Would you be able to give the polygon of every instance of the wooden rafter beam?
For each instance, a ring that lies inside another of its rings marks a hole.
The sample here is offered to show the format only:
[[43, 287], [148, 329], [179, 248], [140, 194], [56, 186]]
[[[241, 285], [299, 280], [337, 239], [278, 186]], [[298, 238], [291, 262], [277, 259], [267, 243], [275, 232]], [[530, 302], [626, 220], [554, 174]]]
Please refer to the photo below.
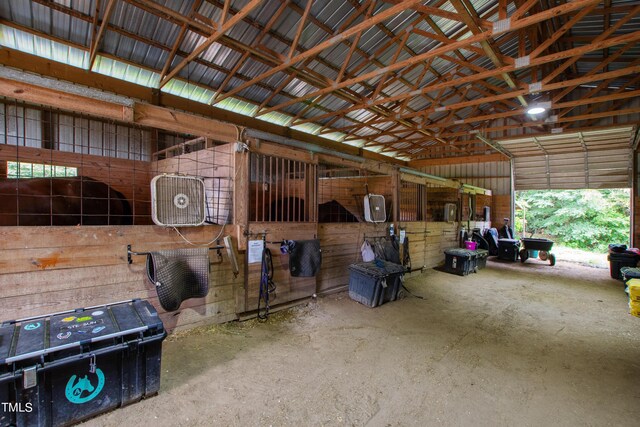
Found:
[[[637, 119], [633, 120], [633, 116], [640, 114], [640, 107], [633, 107], [616, 111], [605, 111], [596, 113], [584, 114], [569, 117], [559, 118], [555, 124], [585, 121], [596, 119], [600, 119], [608, 117], [615, 117], [632, 116], [632, 120], [628, 123], [636, 123]], [[516, 125], [510, 125], [483, 127], [475, 129], [486, 133], [497, 132], [507, 130], [513, 131], [523, 128], [542, 127], [549, 124], [542, 120], [519, 123]], [[460, 132], [451, 132], [442, 134], [443, 137], [454, 138], [470, 134], [467, 130]], [[608, 127], [621, 126], [627, 122], [622, 123], [617, 123]], [[554, 126], [554, 128], [558, 128], [558, 126]]]
[[[168, 19], [176, 25], [187, 25], [190, 30], [202, 35], [210, 34], [213, 29], [182, 15], [170, 9], [147, 0], [126, 0], [135, 6], [164, 19]], [[273, 59], [266, 57], [260, 52], [247, 45], [243, 45], [227, 36], [222, 36], [221, 41], [226, 47], [243, 52], [249, 52], [268, 65], [273, 65]], [[57, 3], [50, 3], [43, 0], [32, 0], [62, 13], [87, 22], [91, 22], [92, 17]], [[59, 39], [31, 29], [19, 26], [12, 22], [0, 19], [2, 23], [39, 36], [82, 50], [88, 50], [83, 46], [71, 43], [67, 40]], [[170, 51], [171, 48], [154, 41], [146, 39], [110, 24], [109, 29], [123, 36], [148, 44], [165, 51]], [[197, 58], [193, 61], [223, 73], [229, 73], [229, 70]], [[258, 86], [273, 92], [274, 88], [260, 82]], [[136, 63], [130, 64], [149, 71], [157, 71]], [[277, 93], [291, 99], [292, 95], [278, 89]], [[248, 82], [249, 78], [244, 75], [236, 74], [236, 78]], [[303, 81], [309, 81], [309, 76], [296, 74]], [[242, 101], [258, 105], [255, 101], [239, 97]], [[192, 82], [191, 84], [209, 89], [208, 87]], [[127, 61], [117, 58], [111, 58], [127, 64]], [[186, 56], [188, 54], [177, 51], [177, 55]], [[271, 36], [278, 38], [277, 34], [269, 32]], [[238, 12], [230, 9], [231, 15]], [[205, 31], [201, 28], [209, 28], [210, 31]], [[110, 55], [102, 54], [101, 56], [110, 57]], [[317, 107], [324, 111], [324, 107]], [[245, 23], [248, 18], [244, 17]], [[216, 0], [207, 0], [211, 2]]]
[[[254, 45], [258, 45], [268, 33], [277, 20], [285, 11], [290, 1], [288, 0], [282, 2], [279, 7], [266, 24], [254, 41]], [[250, 56], [250, 52], [246, 51], [242, 56], [230, 70], [212, 97], [212, 100], [221, 93], [242, 66]], [[225, 7], [227, 4], [225, 1]]]
[[[90, 50], [90, 57], [88, 69], [91, 70], [95, 61], [98, 51], [101, 40], [105, 33], [108, 26], [108, 23], [115, 8], [116, 0], [109, 0], [107, 5], [105, 11], [99, 30], [98, 30], [94, 40], [92, 42]], [[96, 11], [96, 17], [98, 12]]]
[[91, 37], [90, 46], [93, 46], [94, 42], [95, 41], [97, 37], [99, 17], [100, 12], [101, 8], [101, 0], [96, 0], [94, 9], [94, 13], [91, 25], [92, 30], [91, 31]]
[[307, 0], [307, 3], [296, 32], [295, 36], [291, 45], [288, 53], [287, 60], [290, 61], [294, 55], [297, 49], [298, 43], [303, 31], [313, 3], [313, 0]]
[[332, 37], [320, 43], [312, 48], [293, 57], [289, 62], [281, 64], [263, 73], [246, 83], [235, 88], [219, 97], [214, 104], [234, 95], [256, 83], [286, 69], [290, 63], [295, 64], [319, 53], [343, 40], [371, 27], [411, 7], [420, 2], [420, 0], [406, 0], [401, 3], [371, 17], [339, 34]]
[[[592, 101], [596, 99], [609, 97], [612, 103], [607, 105], [597, 105], [600, 103], [593, 102], [585, 104], [587, 107], [586, 111], [581, 112], [581, 114], [589, 114], [602, 109], [605, 108], [610, 111], [618, 111], [629, 102], [629, 98], [633, 98], [634, 96], [626, 96], [630, 94], [635, 93], [635, 97], [640, 97], [640, 91], [634, 91], [627, 89], [634, 86], [640, 79], [640, 75], [639, 75], [629, 81], [611, 94], [600, 97], [587, 97], [586, 101]], [[591, 119], [586, 125], [590, 125], [596, 119]], [[558, 117], [563, 117], [567, 115], [565, 114]]]
[[[626, 100], [630, 98], [640, 97], [640, 90], [635, 90], [631, 91], [621, 88], [619, 91], [613, 94], [594, 97], [572, 101], [561, 102], [553, 105], [553, 109], [557, 109], [582, 106], [595, 106], [595, 104], [606, 103], [619, 100]], [[434, 124], [423, 126], [426, 128], [433, 129], [450, 127], [454, 127], [461, 124], [468, 124], [494, 120], [500, 118], [504, 118], [516, 116], [524, 116], [526, 113], [526, 109], [518, 109], [505, 112], [482, 115], [473, 115], [466, 119], [453, 121], [453, 120], [438, 122]]]
[[[541, 91], [551, 91], [561, 89], [568, 85], [571, 86], [576, 86], [602, 80], [618, 78], [627, 75], [633, 75], [640, 72], [640, 65], [628, 67], [614, 71], [576, 78], [571, 80], [561, 82], [542, 85]], [[493, 102], [505, 99], [512, 99], [519, 95], [525, 95], [529, 93], [529, 89], [522, 89], [518, 91], [508, 92], [488, 98], [481, 98], [449, 105], [442, 111], [446, 111], [452, 109], [456, 110], [488, 102]], [[430, 115], [428, 114], [439, 112], [437, 109], [432, 107], [423, 111], [405, 115], [409, 118], [419, 115]], [[374, 125], [379, 125], [392, 120], [381, 119], [371, 124]]]
[[[336, 84], [327, 88], [312, 92], [293, 100], [274, 106], [270, 110], [278, 110], [302, 101], [327, 93], [373, 79], [386, 72], [393, 71], [427, 60], [487, 39], [495, 35], [492, 29], [484, 32], [450, 44], [442, 46], [411, 58], [391, 64], [384, 68], [370, 72]], [[577, 0], [537, 14], [526, 17], [511, 23], [510, 31], [514, 31], [545, 20], [558, 15], [593, 3], [598, 0]], [[351, 107], [351, 111], [382, 103], [403, 99], [407, 96], [414, 97], [428, 92], [422, 88], [415, 91], [393, 97], [384, 101], [373, 100], [373, 104], [362, 105]], [[500, 67], [496, 73], [492, 70], [489, 77], [516, 70], [515, 65]]]
[[[177, 53], [179, 48], [183, 41], [187, 31], [188, 27], [187, 23], [183, 23], [181, 27], [180, 31], [173, 45], [161, 72], [160, 73], [160, 82], [165, 78], [170, 67]], [[196, 0], [193, 4], [190, 13], [190, 17], [194, 14], [200, 6], [203, 0]]]
[[[453, 81], [434, 83], [413, 92], [405, 93], [387, 98], [384, 100], [374, 100], [368, 105], [358, 105], [347, 109], [347, 111], [353, 111], [367, 107], [379, 103], [402, 100], [408, 97], [413, 97], [423, 93], [433, 92], [445, 88], [462, 85], [478, 81], [501, 74], [506, 71], [515, 71], [516, 65], [512, 66], [507, 66], [481, 73], [474, 74], [467, 77], [460, 78]], [[554, 62], [561, 59], [579, 57], [591, 51], [598, 50], [608, 47], [634, 42], [640, 40], [640, 31], [635, 31], [637, 32], [625, 34], [605, 40], [600, 41], [591, 45], [587, 45], [537, 58], [531, 61], [527, 67]], [[502, 95], [497, 95], [492, 98], [476, 100], [471, 102], [489, 102], [504, 99], [510, 99], [514, 97], [525, 95], [529, 93], [529, 88], [510, 92]], [[405, 115], [405, 118], [414, 117], [440, 111], [446, 111], [453, 107], [447, 105], [438, 107], [434, 106], [421, 112]], [[316, 120], [328, 117], [336, 113], [330, 112], [311, 118]], [[551, 90], [548, 87], [557, 87], [543, 82], [541, 91]], [[626, 75], [628, 68], [625, 68], [622, 75]], [[559, 84], [564, 85], [566, 81]]]
[[533, 51], [529, 53], [529, 58], [535, 58], [548, 49], [552, 45], [561, 37], [571, 29], [574, 25], [580, 21], [587, 15], [595, 8], [597, 4], [593, 4], [586, 7], [573, 16], [567, 22], [533, 50]]
[[224, 24], [226, 21], [228, 14], [230, 6], [231, 0], [225, 0], [223, 8], [221, 13], [220, 20], [217, 27], [221, 28]]
[[169, 72], [160, 83], [161, 88], [175, 76], [194, 59], [199, 56], [229, 30], [258, 6], [262, 3], [263, 0], [251, 0], [246, 6], [235, 15], [227, 21], [222, 26], [199, 45], [185, 58]]
[[[607, 88], [611, 82], [615, 81], [618, 77], [613, 77], [611, 78], [605, 79], [594, 88], [589, 91], [588, 93], [583, 96], [584, 99], [588, 99], [592, 97], [598, 93], [605, 88]], [[571, 85], [556, 94], [552, 99], [552, 102], [557, 102], [565, 97], [571, 91], [578, 87], [577, 85]], [[567, 115], [573, 108], [567, 108], [557, 113], [561, 117]], [[640, 58], [639, 58], [629, 65], [631, 67], [638, 65], [640, 65]], [[638, 80], [639, 76], [631, 80], [628, 85], [635, 84]], [[590, 76], [597, 73], [591, 71], [584, 76]], [[607, 65], [606, 61], [599, 65], [603, 68]]]
[[[473, 34], [481, 34], [483, 31], [477, 23], [478, 16], [472, 4], [464, 0], [449, 0], [454, 7], [463, 18], [467, 26]], [[496, 67], [503, 67], [505, 64], [498, 56], [494, 48], [490, 43], [490, 39], [487, 39], [480, 42], [482, 48], [486, 55]], [[515, 78], [509, 73], [502, 73], [501, 77], [511, 89], [517, 88], [519, 84]], [[522, 106], [527, 106], [527, 103], [524, 97], [517, 97]], [[512, 19], [517, 19], [517, 16], [512, 16]]]
[[[463, 17], [458, 13], [452, 12], [436, 7], [425, 5], [420, 4], [415, 6], [414, 9], [426, 15], [435, 16], [448, 19], [454, 21], [463, 22]], [[486, 20], [482, 20], [481, 24], [487, 28], [491, 28], [491, 22]], [[401, 0], [385, 0], [385, 2], [395, 4], [401, 3]]]
[[[624, 16], [615, 24], [592, 40], [591, 45], [595, 45], [599, 42], [605, 39], [615, 32], [624, 25], [632, 18], [640, 12], [640, 4], [634, 8], [634, 9]], [[552, 81], [561, 74], [564, 70], [573, 65], [579, 60], [580, 56], [573, 56], [559, 66], [555, 67], [554, 71], [546, 76], [542, 81], [544, 84]], [[603, 46], [603, 50], [609, 47], [611, 46]]]

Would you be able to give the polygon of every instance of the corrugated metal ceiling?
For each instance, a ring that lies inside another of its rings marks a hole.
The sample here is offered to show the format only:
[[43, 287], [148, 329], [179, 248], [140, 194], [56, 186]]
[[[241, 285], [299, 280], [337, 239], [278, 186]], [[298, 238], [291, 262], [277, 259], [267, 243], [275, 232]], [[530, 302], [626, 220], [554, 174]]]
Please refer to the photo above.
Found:
[[[463, 61], [470, 61], [473, 67], [490, 70], [499, 67], [488, 56], [478, 54], [479, 43], [433, 58], [427, 71], [422, 64], [356, 83], [327, 95], [281, 107], [278, 113], [260, 114], [259, 107], [270, 108], [330, 86], [339, 73], [350, 49], [351, 37], [333, 45], [307, 61], [304, 70], [300, 63], [293, 79], [290, 69], [276, 73], [222, 101], [217, 106], [290, 126], [294, 117], [314, 121], [320, 126], [306, 124], [298, 126], [316, 133], [325, 125], [331, 125], [325, 134], [340, 140], [351, 134], [369, 137], [369, 143], [386, 143], [397, 148], [407, 146], [401, 138], [375, 134], [399, 125], [423, 137], [434, 134], [460, 133], [461, 137], [446, 137], [449, 144], [486, 150], [482, 143], [469, 144], [471, 130], [480, 128], [484, 123], [452, 126], [451, 123], [481, 115], [518, 108], [516, 100], [457, 108], [453, 113], [428, 110], [513, 90], [500, 75], [486, 78], [483, 85], [464, 85], [409, 98], [407, 102], [384, 102], [377, 106], [359, 105], [367, 102], [381, 80], [391, 81], [377, 94], [380, 101], [395, 96], [401, 97], [418, 88], [441, 82], [456, 73], [454, 80], [474, 73]], [[205, 40], [211, 30], [203, 31], [221, 18], [222, 0], [158, 1], [117, 0], [101, 42], [93, 71], [156, 88], [174, 45], [179, 41], [177, 52], [168, 65], [171, 70]], [[296, 0], [285, 4], [278, 1], [264, 1], [183, 69], [162, 90], [208, 104], [217, 94], [233, 90], [278, 65], [278, 55], [287, 56], [307, 2]], [[0, 28], [0, 44], [78, 67], [88, 68], [96, 0], [74, 0], [54, 2], [24, 0], [0, 2], [0, 14], [6, 22]], [[444, 45], [437, 37], [461, 41], [474, 33], [462, 22], [436, 15], [426, 16], [411, 7], [362, 32], [357, 48], [348, 61], [345, 78], [364, 75]], [[355, 0], [315, 0], [298, 43], [296, 54], [309, 50], [338, 33], [364, 21], [369, 3]], [[626, 12], [589, 14], [574, 25], [558, 45], [573, 48], [585, 45], [589, 39], [600, 35], [606, 27], [628, 16]], [[531, 49], [531, 39], [505, 35], [494, 37], [490, 45], [503, 57], [514, 58]], [[498, 0], [468, 0], [475, 14], [490, 22], [498, 21]], [[566, 72], [570, 75], [587, 75], [597, 64], [598, 52], [589, 54]], [[633, 46], [603, 71], [622, 70], [640, 55], [640, 46]], [[408, 120], [386, 122], [359, 130], [349, 128], [400, 114], [411, 116]], [[640, 13], [619, 28], [615, 34], [630, 34], [640, 29]], [[424, 0], [423, 5], [455, 13], [460, 12], [448, 1]], [[373, 16], [388, 10], [397, 2], [375, 1]], [[531, 82], [525, 69], [512, 73], [522, 86]], [[249, 0], [231, 1], [231, 10], [234, 15], [248, 4]], [[630, 7], [638, 4], [634, 0], [612, 0], [612, 7]], [[439, 122], [451, 124], [423, 132], [418, 124], [428, 125]], [[406, 45], [399, 53], [397, 41], [410, 30]], [[560, 25], [551, 19], [540, 26], [540, 32]], [[428, 158], [429, 149], [417, 151], [412, 145], [411, 155]], [[610, 85], [620, 87], [628, 82], [628, 77], [617, 77]], [[282, 12], [268, 32], [263, 29], [282, 7]], [[517, 6], [510, 1], [506, 14], [513, 14]], [[108, 1], [101, 1], [100, 16], [104, 16]], [[180, 40], [182, 24], [189, 21], [190, 25]], [[246, 57], [242, 45], [256, 49]], [[619, 47], [613, 46], [606, 53], [613, 56]], [[414, 30], [434, 34], [427, 38]], [[426, 109], [425, 119], [415, 116]], [[337, 121], [331, 113], [342, 111]], [[440, 144], [434, 137], [427, 145]], [[637, 81], [630, 89], [638, 89]], [[230, 69], [236, 73], [230, 78]]]

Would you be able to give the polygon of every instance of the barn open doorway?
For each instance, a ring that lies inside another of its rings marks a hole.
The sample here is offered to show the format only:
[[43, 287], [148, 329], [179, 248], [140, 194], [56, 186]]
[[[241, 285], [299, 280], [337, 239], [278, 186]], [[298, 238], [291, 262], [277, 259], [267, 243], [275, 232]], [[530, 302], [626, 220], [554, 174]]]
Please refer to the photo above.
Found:
[[552, 190], [529, 190], [517, 191], [515, 197], [515, 220], [516, 232], [522, 237], [548, 238], [554, 241], [554, 253], [558, 260], [572, 261], [607, 268], [607, 250], [610, 243], [630, 245], [631, 191], [627, 188], [612, 189]]

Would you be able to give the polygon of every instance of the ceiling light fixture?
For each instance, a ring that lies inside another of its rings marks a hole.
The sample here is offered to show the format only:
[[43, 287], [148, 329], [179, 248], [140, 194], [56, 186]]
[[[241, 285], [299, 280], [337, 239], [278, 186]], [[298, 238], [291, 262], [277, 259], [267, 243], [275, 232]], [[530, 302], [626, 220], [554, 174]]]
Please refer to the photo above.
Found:
[[536, 105], [531, 105], [527, 111], [527, 114], [532, 115], [543, 113], [546, 109], [542, 107]]
[[536, 115], [541, 114], [545, 112], [551, 108], [551, 102], [534, 102], [529, 105], [526, 111], [527, 114], [532, 115]]

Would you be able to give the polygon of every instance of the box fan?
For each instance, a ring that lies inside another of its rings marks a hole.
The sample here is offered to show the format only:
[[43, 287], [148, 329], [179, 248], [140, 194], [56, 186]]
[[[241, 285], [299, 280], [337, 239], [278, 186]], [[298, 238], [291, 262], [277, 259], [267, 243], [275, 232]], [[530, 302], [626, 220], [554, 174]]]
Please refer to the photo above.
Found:
[[155, 224], [163, 226], [198, 226], [204, 224], [206, 217], [205, 185], [203, 180], [197, 177], [178, 175], [171, 175], [165, 174], [154, 177], [151, 182], [152, 219]]
[[384, 196], [380, 195], [368, 194], [364, 196], [364, 214], [366, 222], [371, 222], [378, 223], [386, 221], [386, 216], [385, 201]]
[[457, 218], [457, 205], [454, 203], [446, 203], [444, 206], [444, 221], [449, 222], [455, 222]]

